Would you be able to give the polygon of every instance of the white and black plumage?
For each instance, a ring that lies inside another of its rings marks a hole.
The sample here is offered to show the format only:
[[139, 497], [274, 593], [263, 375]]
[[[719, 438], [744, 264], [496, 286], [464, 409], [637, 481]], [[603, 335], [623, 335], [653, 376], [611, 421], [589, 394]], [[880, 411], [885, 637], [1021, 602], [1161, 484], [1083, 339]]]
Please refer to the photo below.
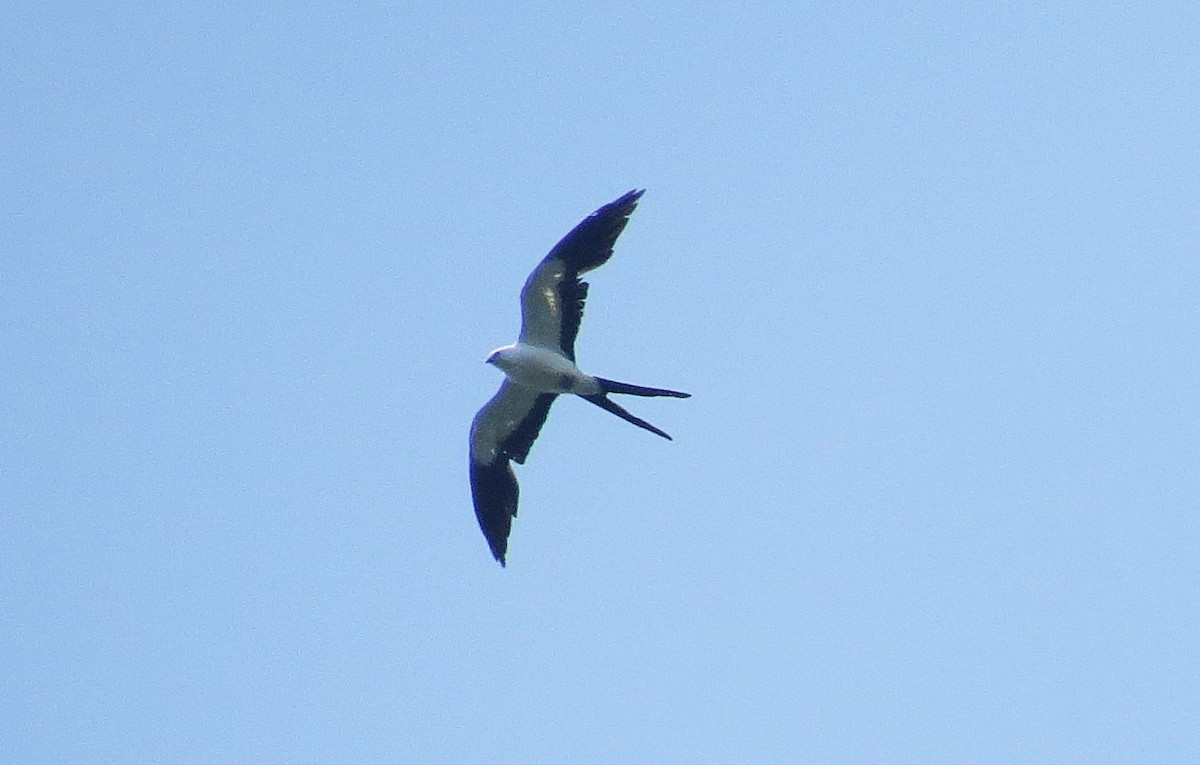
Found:
[[690, 394], [617, 382], [582, 373], [575, 364], [574, 342], [578, 331], [589, 285], [578, 277], [609, 260], [615, 242], [644, 191], [633, 190], [594, 212], [568, 233], [533, 270], [521, 291], [522, 325], [518, 343], [494, 350], [486, 359], [507, 375], [498, 392], [473, 419], [470, 435], [470, 480], [476, 517], [495, 558], [504, 566], [512, 518], [517, 515], [518, 485], [510, 462], [524, 463], [557, 395], [572, 393], [638, 426], [669, 440], [670, 435], [633, 415], [608, 398], [609, 393], [687, 398]]

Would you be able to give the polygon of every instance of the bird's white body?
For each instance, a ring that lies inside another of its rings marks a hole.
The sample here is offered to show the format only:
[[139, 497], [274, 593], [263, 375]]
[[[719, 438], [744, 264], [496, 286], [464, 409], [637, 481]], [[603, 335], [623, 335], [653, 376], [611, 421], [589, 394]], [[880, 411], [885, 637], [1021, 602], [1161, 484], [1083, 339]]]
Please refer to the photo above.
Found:
[[602, 388], [595, 378], [579, 370], [576, 364], [556, 349], [518, 342], [495, 350], [486, 360], [501, 369], [512, 382], [522, 387], [544, 393], [588, 395], [595, 395], [602, 392]]

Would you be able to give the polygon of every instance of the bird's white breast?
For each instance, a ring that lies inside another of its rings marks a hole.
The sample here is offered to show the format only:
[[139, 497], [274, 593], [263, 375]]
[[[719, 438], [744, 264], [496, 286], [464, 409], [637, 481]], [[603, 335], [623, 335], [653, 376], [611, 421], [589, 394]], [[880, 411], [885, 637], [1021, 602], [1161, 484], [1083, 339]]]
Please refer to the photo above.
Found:
[[600, 387], [592, 377], [580, 371], [574, 362], [556, 350], [539, 346], [519, 343], [509, 347], [496, 363], [514, 383], [533, 390], [546, 393], [576, 393], [584, 395], [592, 395], [600, 392]]

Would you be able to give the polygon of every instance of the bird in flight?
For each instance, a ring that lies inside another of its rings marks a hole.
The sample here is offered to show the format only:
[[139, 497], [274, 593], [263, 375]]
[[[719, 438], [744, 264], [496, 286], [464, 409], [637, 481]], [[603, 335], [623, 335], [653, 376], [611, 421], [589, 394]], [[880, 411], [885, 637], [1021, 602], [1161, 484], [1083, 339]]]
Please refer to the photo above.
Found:
[[551, 249], [529, 276], [521, 292], [522, 324], [518, 342], [492, 351], [485, 361], [501, 369], [506, 377], [496, 395], [475, 415], [470, 432], [470, 481], [476, 517], [494, 557], [504, 566], [512, 518], [517, 514], [518, 484], [510, 462], [524, 463], [557, 395], [574, 394], [637, 426], [670, 440], [669, 434], [635, 416], [608, 397], [614, 393], [651, 397], [662, 396], [688, 398], [688, 393], [623, 383], [586, 374], [576, 366], [574, 347], [589, 286], [579, 276], [605, 263], [644, 190], [632, 190], [588, 216]]

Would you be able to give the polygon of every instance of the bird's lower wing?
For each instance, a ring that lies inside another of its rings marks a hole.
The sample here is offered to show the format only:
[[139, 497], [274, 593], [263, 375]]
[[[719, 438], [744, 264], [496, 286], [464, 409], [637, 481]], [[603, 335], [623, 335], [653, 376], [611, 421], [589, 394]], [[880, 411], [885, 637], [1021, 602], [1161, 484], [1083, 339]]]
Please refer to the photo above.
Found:
[[509, 460], [524, 463], [556, 396], [523, 388], [505, 380], [498, 393], [477, 413], [471, 429], [470, 460], [470, 480], [476, 517], [495, 558], [504, 565], [511, 520], [517, 513], [519, 488]]

